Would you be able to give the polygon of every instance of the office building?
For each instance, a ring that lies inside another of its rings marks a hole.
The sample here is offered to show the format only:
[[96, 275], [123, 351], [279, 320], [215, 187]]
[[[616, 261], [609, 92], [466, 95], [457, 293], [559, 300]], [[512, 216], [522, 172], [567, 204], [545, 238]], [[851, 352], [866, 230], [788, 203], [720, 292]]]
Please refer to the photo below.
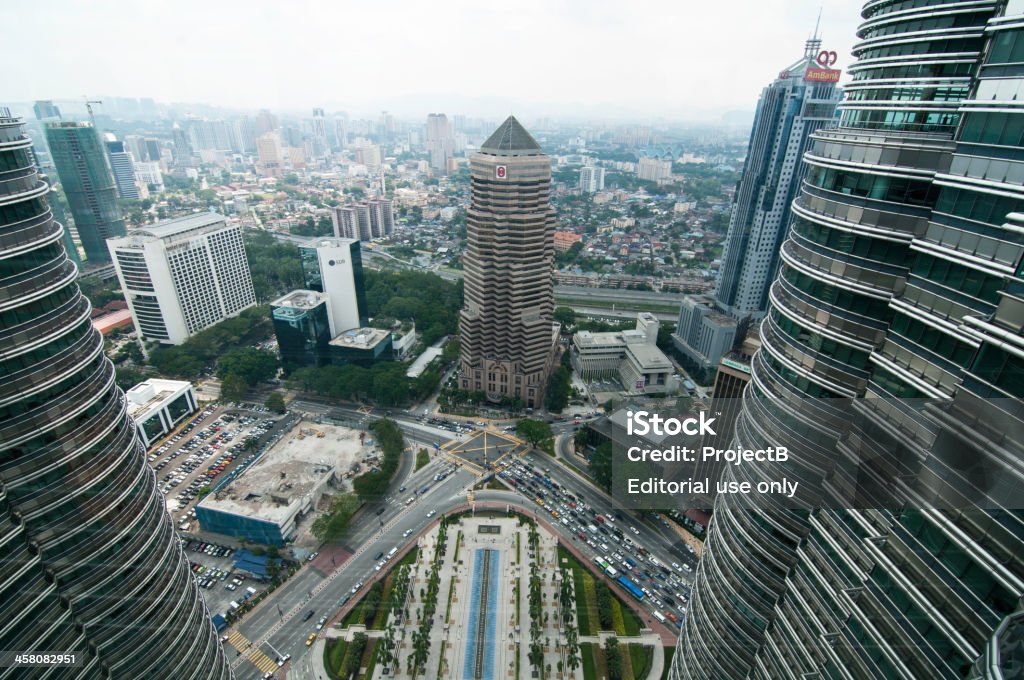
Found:
[[719, 310], [713, 297], [708, 294], [686, 295], [681, 305], [676, 330], [671, 336], [675, 349], [688, 359], [694, 370], [706, 373], [714, 369], [721, 357], [732, 348], [737, 330], [737, 321]]
[[331, 338], [335, 337], [344, 331], [368, 325], [368, 319], [360, 241], [351, 239], [335, 238], [319, 238], [298, 247], [306, 289], [326, 294], [328, 298], [327, 312]]
[[[837, 495], [853, 481], [894, 494], [887, 502], [834, 503], [800, 514], [767, 504], [751, 509], [742, 500], [719, 497], [670, 677], [679, 679], [812, 677], [872, 680], [879, 678], [962, 678], [994, 680], [1019, 674], [1020, 604], [1024, 589], [1024, 526], [1020, 515], [1019, 482], [1024, 454], [1022, 410], [1024, 362], [1024, 281], [1021, 277], [1024, 226], [1020, 130], [1024, 130], [1024, 105], [1017, 94], [1024, 77], [1024, 7], [1019, 2], [875, 1], [864, 3], [850, 82], [836, 128], [816, 131], [803, 161], [809, 166], [773, 285], [735, 434], [736, 446], [756, 446], [768, 433], [791, 444], [792, 460], [839, 460], [825, 491]], [[825, 405], [850, 398], [857, 428]], [[760, 481], [758, 469], [724, 471], [730, 481]], [[789, 468], [795, 476], [811, 472], [803, 462]], [[1002, 494], [1006, 480], [1019, 498]]]
[[[0, 164], [11, 181], [0, 183], [0, 376], [0, 549], [4, 555], [0, 576], [0, 601], [3, 605], [0, 649], [78, 653], [79, 666], [49, 670], [7, 666], [0, 671], [5, 677], [118, 678], [161, 678], [171, 669], [176, 676], [228, 680], [232, 675], [207, 609], [167, 513], [134, 424], [127, 415], [124, 395], [114, 382], [114, 368], [104, 354], [102, 337], [89, 323], [91, 307], [75, 283], [78, 271], [61, 246], [62, 226], [52, 220], [46, 201], [48, 185], [39, 179], [21, 123], [5, 110], [0, 111]], [[98, 138], [94, 144], [103, 159]]]
[[105, 143], [112, 171], [119, 196], [124, 199], [140, 199], [140, 193], [139, 188], [136, 182], [134, 163], [132, 155], [125, 147], [125, 142], [117, 141], [113, 134], [107, 133]]
[[38, 121], [61, 120], [61, 114], [59, 108], [50, 100], [39, 100], [34, 102], [33, 107], [33, 113]]
[[364, 139], [353, 144], [353, 148], [356, 162], [365, 166], [369, 172], [374, 172], [381, 166], [382, 158], [380, 147]]
[[190, 382], [152, 378], [135, 386], [125, 392], [129, 414], [138, 426], [139, 436], [145, 447], [149, 448], [163, 436], [170, 432], [189, 416], [198, 410], [198, 401], [194, 390]]
[[426, 144], [430, 159], [430, 165], [435, 174], [447, 175], [448, 161], [454, 150], [454, 138], [452, 129], [446, 115], [442, 113], [432, 113], [427, 116], [426, 133]]
[[570, 360], [577, 375], [585, 381], [602, 380], [611, 378], [619, 380], [624, 390], [631, 394], [657, 394], [667, 392], [674, 388], [672, 381], [674, 370], [672, 363], [657, 346], [657, 339], [660, 323], [653, 314], [640, 312], [635, 329], [622, 331], [606, 332], [579, 331], [574, 334], [570, 350]]
[[104, 148], [94, 127], [87, 122], [56, 122], [46, 124], [46, 139], [80, 239], [90, 265], [110, 262], [105, 239], [123, 236], [127, 230], [118, 204], [117, 189], [106, 156]]
[[394, 230], [394, 212], [392, 200], [383, 198], [377, 198], [342, 206], [336, 206], [331, 213], [334, 235], [339, 238], [354, 239], [364, 241], [369, 241], [375, 238], [390, 236]]
[[586, 166], [580, 169], [579, 176], [579, 188], [585, 193], [594, 193], [604, 190], [605, 180], [605, 171], [604, 167]]
[[158, 193], [164, 191], [163, 173], [159, 162], [154, 161], [136, 162], [134, 168], [136, 181], [144, 187], [150, 192]]
[[729, 335], [743, 319], [757, 320], [763, 317], [767, 308], [769, 287], [778, 268], [780, 247], [786, 234], [791, 214], [790, 206], [798, 193], [807, 167], [801, 160], [813, 133], [833, 120], [839, 94], [833, 81], [813, 79], [823, 70], [817, 62], [821, 41], [816, 37], [807, 42], [803, 56], [796, 62], [784, 68], [773, 82], [762, 90], [748, 144], [744, 169], [735, 195], [714, 299], [696, 298], [683, 306], [676, 334], [676, 348], [702, 371], [714, 371], [723, 353], [731, 348], [735, 338]]
[[672, 171], [672, 161], [645, 156], [642, 156], [639, 160], [637, 167], [637, 174], [639, 179], [648, 181], [657, 182], [670, 178]]
[[555, 216], [549, 202], [551, 170], [550, 158], [512, 115], [487, 139], [470, 161], [472, 197], [467, 217], [467, 246], [464, 258], [465, 304], [460, 314], [460, 385], [463, 390], [484, 391], [490, 401], [517, 400], [533, 409], [541, 406], [558, 328], [552, 324], [553, 301], [552, 274]]
[[290, 373], [293, 368], [325, 363], [327, 355], [326, 347], [332, 338], [329, 317], [329, 296], [321, 292], [306, 290], [294, 290], [271, 303], [271, 315], [280, 354], [286, 372]]
[[133, 230], [128, 236], [109, 240], [107, 245], [137, 330], [146, 340], [178, 345], [198, 332], [255, 305], [256, 301], [240, 229], [237, 225], [228, 225], [222, 215], [206, 212], [164, 221]]
[[807, 167], [801, 160], [814, 132], [832, 122], [840, 93], [833, 82], [810, 79], [823, 70], [816, 61], [822, 42], [815, 37], [807, 42], [803, 57], [781, 71], [778, 78], [763, 89], [758, 102], [742, 175], [735, 194], [721, 265], [716, 284], [716, 298], [722, 310], [737, 320], [746, 317], [761, 319], [767, 308], [768, 290], [778, 268], [780, 246], [786, 234], [791, 214], [790, 206], [798, 194]]

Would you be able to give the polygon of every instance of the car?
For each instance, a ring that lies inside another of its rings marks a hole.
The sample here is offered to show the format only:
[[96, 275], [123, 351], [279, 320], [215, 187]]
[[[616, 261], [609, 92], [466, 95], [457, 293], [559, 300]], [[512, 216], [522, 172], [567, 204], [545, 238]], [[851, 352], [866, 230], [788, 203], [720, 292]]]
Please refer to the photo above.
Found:
[[638, 530], [635, 526], [630, 526], [630, 530], [633, 534], [638, 535], [639, 535], [640, 532]]
[[681, 569], [680, 565], [675, 562], [671, 562], [671, 567], [675, 570], [680, 571]]
[[315, 640], [316, 636], [315, 632], [309, 635], [305, 642], [305, 644], [307, 647], [312, 645]]
[[303, 617], [302, 621], [304, 622], [309, 620], [313, 616], [315, 612], [312, 609], [307, 611], [307, 612]]
[[277, 658], [277, 663], [279, 667], [284, 665], [286, 662], [290, 660], [291, 656], [290, 654], [285, 654], [285, 655]]
[[436, 510], [430, 510], [430, 511], [426, 513], [426, 518], [430, 519], [431, 518], [436, 514]]
[[317, 630], [321, 630], [326, 622], [328, 618], [327, 616], [322, 616], [319, 620], [315, 628]]
[[313, 552], [307, 557], [307, 561], [311, 561], [316, 558], [319, 553], [317, 552]]
[[373, 559], [378, 562], [383, 557], [384, 553], [382, 550], [375, 555]]
[[413, 530], [411, 529], [407, 529], [403, 534], [403, 538], [407, 538], [409, 536], [413, 533]]

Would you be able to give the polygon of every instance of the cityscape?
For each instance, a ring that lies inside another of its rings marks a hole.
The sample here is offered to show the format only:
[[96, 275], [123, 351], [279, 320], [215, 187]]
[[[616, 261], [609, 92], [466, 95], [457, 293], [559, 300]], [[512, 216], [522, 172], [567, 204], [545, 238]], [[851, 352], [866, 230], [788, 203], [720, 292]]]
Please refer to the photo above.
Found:
[[1014, 680], [1024, 671], [1024, 0], [864, 0], [839, 6], [749, 1], [715, 9], [649, 1], [630, 6], [527, 3], [515, 8], [395, 3], [394, 7], [196, 7], [186, 1], [162, 28], [154, 7], [80, 8], [62, 0], [51, 8], [0, 9], [13, 49], [36, 44], [40, 52], [0, 92], [0, 679], [491, 680]]

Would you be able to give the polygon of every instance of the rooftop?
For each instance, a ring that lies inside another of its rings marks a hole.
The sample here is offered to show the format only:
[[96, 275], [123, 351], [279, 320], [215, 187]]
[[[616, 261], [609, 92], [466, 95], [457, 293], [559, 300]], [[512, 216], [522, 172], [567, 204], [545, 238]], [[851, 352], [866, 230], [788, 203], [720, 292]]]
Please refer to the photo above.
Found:
[[388, 338], [392, 334], [390, 330], [362, 327], [364, 328], [356, 328], [344, 331], [329, 342], [331, 346], [356, 348], [359, 349], [370, 349]]
[[187, 381], [178, 381], [155, 378], [151, 378], [133, 387], [125, 392], [128, 414], [134, 418], [143, 416], [156, 406], [160, 404], [176, 392], [191, 387], [191, 383]]
[[271, 303], [271, 308], [286, 307], [307, 310], [313, 308], [327, 299], [327, 295], [315, 291], [300, 289], [286, 294]]
[[614, 346], [620, 347], [624, 345], [621, 331], [605, 332], [595, 332], [584, 330], [577, 332], [574, 336], [574, 343], [581, 348], [585, 349], [597, 347]]
[[226, 224], [226, 217], [215, 212], [201, 212], [186, 216], [162, 221], [128, 231], [128, 237], [137, 236], [146, 236], [158, 238], [165, 238], [194, 231], [205, 230], [212, 228], [223, 228]]
[[200, 504], [209, 509], [280, 523], [286, 521], [295, 514], [296, 508], [306, 505], [332, 476], [342, 477], [362, 456], [363, 451], [358, 431], [324, 424], [299, 423], [246, 471], [220, 491], [203, 499]]
[[657, 368], [672, 370], [672, 365], [664, 353], [657, 347], [644, 344], [627, 344], [626, 350], [636, 361], [639, 366], [646, 370], [659, 369]]
[[530, 155], [542, 153], [541, 147], [519, 122], [514, 116], [509, 116], [480, 147], [480, 152], [501, 155]]

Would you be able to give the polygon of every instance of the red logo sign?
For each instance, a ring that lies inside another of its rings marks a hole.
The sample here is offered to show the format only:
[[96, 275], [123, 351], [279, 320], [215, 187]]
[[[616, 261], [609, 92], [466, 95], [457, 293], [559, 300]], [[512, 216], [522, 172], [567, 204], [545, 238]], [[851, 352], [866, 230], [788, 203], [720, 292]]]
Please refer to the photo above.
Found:
[[506, 179], [507, 170], [506, 166], [502, 165], [500, 166], [496, 166], [495, 171], [496, 177], [499, 179]]
[[839, 81], [841, 70], [808, 68], [805, 74], [804, 78], [806, 81], [817, 82], [829, 82], [834, 83]]
[[837, 61], [837, 53], [834, 51], [821, 50], [817, 56], [817, 63], [824, 68], [828, 68], [835, 65]]

